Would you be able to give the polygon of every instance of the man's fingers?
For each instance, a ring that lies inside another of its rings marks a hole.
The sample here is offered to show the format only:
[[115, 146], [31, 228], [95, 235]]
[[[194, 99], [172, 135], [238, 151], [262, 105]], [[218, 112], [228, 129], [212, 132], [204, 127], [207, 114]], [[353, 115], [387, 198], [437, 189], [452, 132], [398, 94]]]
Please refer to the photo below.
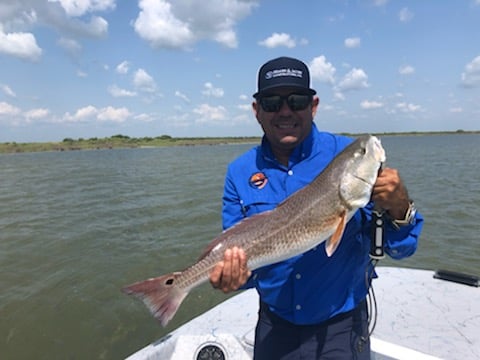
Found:
[[232, 277], [232, 250], [228, 248], [225, 252], [224, 257], [223, 264], [224, 262], [223, 271], [221, 277], [220, 289], [224, 292], [226, 293], [230, 291], [231, 291], [230, 286], [231, 281]]
[[247, 260], [245, 252], [241, 248], [234, 247], [232, 250], [232, 281], [231, 283], [232, 289], [236, 290], [242, 286], [248, 279], [250, 273], [247, 268]]
[[237, 280], [240, 274], [240, 265], [239, 250], [237, 247], [233, 247], [235, 248], [232, 248], [232, 252], [231, 271], [231, 282], [233, 287], [237, 286], [236, 285]]
[[210, 282], [214, 288], [219, 288], [222, 277], [223, 267], [224, 267], [224, 263], [225, 262], [221, 261], [215, 266], [210, 274]]
[[248, 269], [247, 264], [247, 260], [245, 252], [237, 247], [225, 250], [223, 261], [220, 262], [215, 266], [210, 274], [210, 281], [213, 287], [221, 290], [226, 293], [236, 290], [244, 284], [248, 279], [251, 273]]
[[242, 248], [239, 251], [239, 260], [240, 266], [241, 282], [240, 286], [244, 284], [247, 281], [251, 274], [251, 272], [248, 268], [246, 255]]

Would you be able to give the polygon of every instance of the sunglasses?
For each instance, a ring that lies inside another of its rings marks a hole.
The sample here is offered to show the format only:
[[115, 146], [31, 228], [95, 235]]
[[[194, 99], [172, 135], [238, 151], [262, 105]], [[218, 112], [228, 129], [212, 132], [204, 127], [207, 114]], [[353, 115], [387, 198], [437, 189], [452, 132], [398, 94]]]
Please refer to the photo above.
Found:
[[281, 108], [286, 99], [287, 104], [292, 111], [298, 111], [306, 109], [312, 101], [312, 96], [304, 94], [291, 94], [287, 96], [274, 95], [261, 97], [258, 101], [265, 112], [278, 112]]

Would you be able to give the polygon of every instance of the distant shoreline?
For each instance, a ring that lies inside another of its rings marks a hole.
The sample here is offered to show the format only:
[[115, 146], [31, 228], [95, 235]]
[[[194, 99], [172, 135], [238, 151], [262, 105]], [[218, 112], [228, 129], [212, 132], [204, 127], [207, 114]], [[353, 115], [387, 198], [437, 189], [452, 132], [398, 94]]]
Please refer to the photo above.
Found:
[[[60, 142], [42, 142], [22, 143], [12, 142], [0, 143], [0, 153], [22, 153], [35, 152], [58, 151], [93, 150], [131, 148], [151, 148], [173, 146], [225, 145], [230, 144], [236, 144], [259, 143], [262, 137], [218, 137], [176, 138], [166, 135], [155, 137], [133, 138], [122, 135], [115, 135], [107, 138], [73, 139], [67, 138]], [[380, 136], [414, 136], [437, 135], [449, 135], [480, 134], [480, 130], [476, 131], [468, 131], [458, 130], [456, 131], [409, 132], [395, 132], [373, 133], [373, 135]], [[357, 136], [360, 134], [342, 133], [344, 135]]]

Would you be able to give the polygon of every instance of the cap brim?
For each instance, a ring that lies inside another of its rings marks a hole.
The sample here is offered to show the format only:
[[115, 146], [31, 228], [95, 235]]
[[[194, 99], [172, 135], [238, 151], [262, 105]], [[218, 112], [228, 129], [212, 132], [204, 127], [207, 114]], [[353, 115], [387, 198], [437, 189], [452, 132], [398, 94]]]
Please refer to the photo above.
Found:
[[275, 89], [282, 88], [287, 88], [298, 89], [302, 92], [307, 93], [313, 96], [314, 95], [316, 94], [316, 91], [312, 89], [303, 87], [301, 86], [297, 86], [290, 84], [284, 84], [286, 85], [280, 84], [276, 84], [276, 85], [264, 88], [260, 91], [257, 92], [253, 94], [253, 97], [256, 98], [260, 95], [270, 92]]

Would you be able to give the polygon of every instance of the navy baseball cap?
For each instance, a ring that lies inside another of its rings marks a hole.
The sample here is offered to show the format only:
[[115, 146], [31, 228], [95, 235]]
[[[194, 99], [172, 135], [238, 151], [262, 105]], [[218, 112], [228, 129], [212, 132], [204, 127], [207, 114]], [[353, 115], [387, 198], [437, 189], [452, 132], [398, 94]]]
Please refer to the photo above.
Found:
[[310, 76], [308, 68], [305, 63], [297, 59], [288, 57], [280, 57], [267, 62], [259, 69], [258, 76], [258, 85], [257, 92], [252, 96], [256, 98], [260, 95], [276, 88], [283, 87], [288, 87], [297, 88], [301, 91], [312, 95], [316, 94], [316, 91], [310, 88]]

